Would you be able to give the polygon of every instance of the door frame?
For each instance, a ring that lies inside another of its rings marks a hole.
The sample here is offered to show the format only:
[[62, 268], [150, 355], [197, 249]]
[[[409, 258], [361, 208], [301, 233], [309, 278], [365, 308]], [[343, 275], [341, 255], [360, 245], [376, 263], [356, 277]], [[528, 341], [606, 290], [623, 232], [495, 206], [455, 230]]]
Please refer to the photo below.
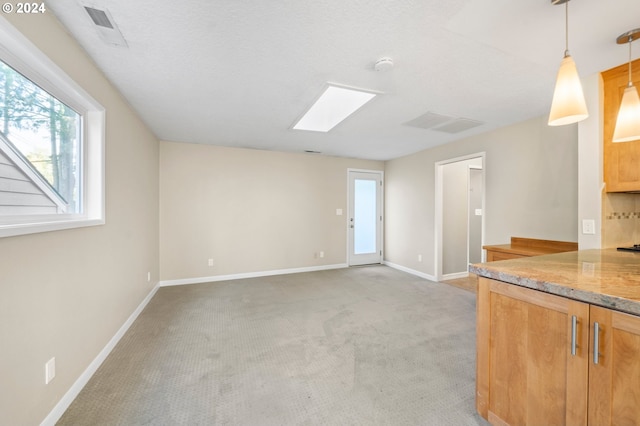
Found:
[[[482, 235], [481, 239], [483, 246], [485, 242], [486, 202], [486, 152], [482, 152], [474, 153], [441, 161], [435, 162], [435, 202], [434, 245], [434, 276], [437, 281], [441, 281], [443, 276], [443, 185], [444, 181], [443, 174], [443, 167], [449, 164], [481, 157], [484, 171], [482, 182], [483, 189], [482, 202]], [[486, 253], [482, 252], [482, 262], [486, 261]]]
[[376, 174], [379, 176], [381, 184], [380, 189], [380, 196], [378, 200], [378, 208], [380, 212], [381, 220], [378, 221], [379, 227], [379, 237], [380, 245], [379, 250], [380, 254], [378, 263], [383, 263], [384, 255], [384, 171], [378, 170], [348, 168], [346, 176], [347, 192], [347, 214], [345, 222], [346, 242], [346, 264], [351, 267], [351, 247], [350, 218], [352, 217], [351, 204], [351, 190], [350, 179], [351, 173], [367, 173]]

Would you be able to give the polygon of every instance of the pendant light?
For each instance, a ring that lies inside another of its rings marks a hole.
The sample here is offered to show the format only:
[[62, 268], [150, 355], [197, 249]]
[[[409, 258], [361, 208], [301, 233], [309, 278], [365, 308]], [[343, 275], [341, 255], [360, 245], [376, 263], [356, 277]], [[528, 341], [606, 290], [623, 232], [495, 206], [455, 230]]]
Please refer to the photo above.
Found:
[[613, 138], [613, 142], [627, 142], [640, 139], [640, 100], [637, 89], [632, 82], [632, 64], [631, 45], [634, 40], [640, 37], [640, 28], [626, 32], [619, 36], [616, 41], [619, 44], [629, 43], [629, 67], [628, 76], [629, 74], [628, 84], [624, 91], [616, 122]]
[[565, 53], [558, 72], [548, 124], [551, 126], [556, 126], [570, 124], [587, 119], [588, 113], [580, 80], [575, 63], [569, 53], [568, 46], [568, 4], [569, 0], [551, 0], [553, 5], [565, 4]]

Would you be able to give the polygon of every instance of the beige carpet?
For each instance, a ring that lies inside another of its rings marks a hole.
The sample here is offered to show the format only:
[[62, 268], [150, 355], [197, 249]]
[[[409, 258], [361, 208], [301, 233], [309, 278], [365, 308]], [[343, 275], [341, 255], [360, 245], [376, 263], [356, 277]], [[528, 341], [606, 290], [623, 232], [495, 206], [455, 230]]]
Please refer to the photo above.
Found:
[[486, 425], [474, 410], [475, 330], [475, 294], [457, 288], [424, 280], [384, 266], [372, 266], [183, 286], [161, 288], [58, 423], [68, 425]]

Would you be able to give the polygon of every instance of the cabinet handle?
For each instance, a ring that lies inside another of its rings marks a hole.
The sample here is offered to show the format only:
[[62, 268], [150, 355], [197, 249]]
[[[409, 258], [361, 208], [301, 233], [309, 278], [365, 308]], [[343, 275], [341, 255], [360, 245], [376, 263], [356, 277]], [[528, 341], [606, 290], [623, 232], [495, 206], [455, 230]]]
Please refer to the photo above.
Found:
[[576, 355], [576, 343], [577, 323], [577, 318], [574, 314], [572, 317], [571, 334], [571, 355], [574, 356]]
[[593, 360], [594, 364], [598, 364], [599, 362], [599, 324], [598, 322], [594, 322], [594, 339], [593, 356]]

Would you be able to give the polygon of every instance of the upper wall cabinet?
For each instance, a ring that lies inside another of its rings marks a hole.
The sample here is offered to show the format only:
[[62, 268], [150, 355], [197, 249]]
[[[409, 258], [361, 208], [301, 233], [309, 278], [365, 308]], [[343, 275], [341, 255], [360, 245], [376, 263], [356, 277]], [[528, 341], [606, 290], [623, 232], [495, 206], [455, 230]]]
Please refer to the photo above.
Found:
[[[629, 142], [613, 143], [612, 140], [618, 112], [623, 93], [628, 83], [628, 63], [602, 73], [604, 88], [604, 178], [606, 186], [606, 192], [625, 192], [640, 191], [640, 139]], [[632, 61], [632, 79], [636, 88], [640, 87], [640, 59]]]

